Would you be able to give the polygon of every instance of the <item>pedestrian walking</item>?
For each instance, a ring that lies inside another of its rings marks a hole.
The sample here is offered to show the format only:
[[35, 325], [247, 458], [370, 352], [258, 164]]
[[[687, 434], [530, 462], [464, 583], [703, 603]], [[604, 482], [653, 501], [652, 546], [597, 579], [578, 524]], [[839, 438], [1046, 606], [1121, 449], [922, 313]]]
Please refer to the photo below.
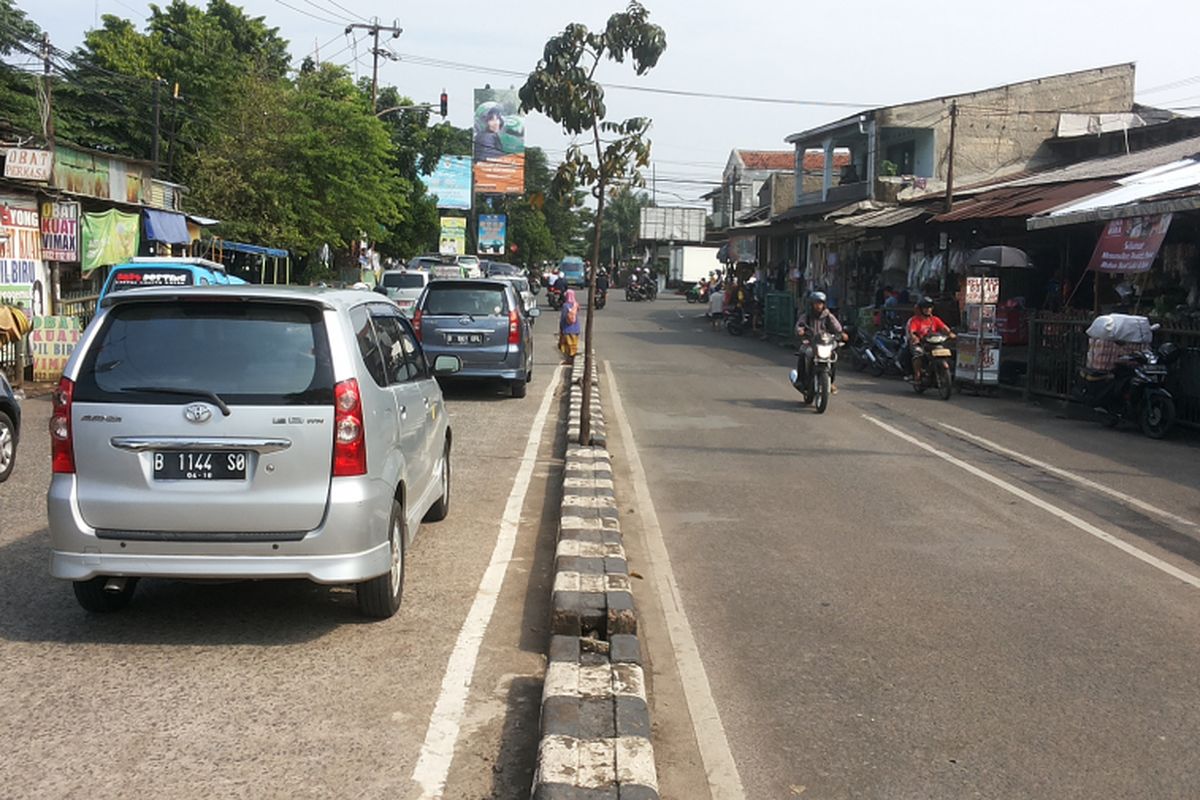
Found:
[[567, 289], [564, 296], [564, 301], [560, 313], [559, 349], [563, 356], [563, 364], [572, 364], [578, 351], [579, 338], [581, 331], [581, 321], [579, 317], [579, 306], [574, 289]]

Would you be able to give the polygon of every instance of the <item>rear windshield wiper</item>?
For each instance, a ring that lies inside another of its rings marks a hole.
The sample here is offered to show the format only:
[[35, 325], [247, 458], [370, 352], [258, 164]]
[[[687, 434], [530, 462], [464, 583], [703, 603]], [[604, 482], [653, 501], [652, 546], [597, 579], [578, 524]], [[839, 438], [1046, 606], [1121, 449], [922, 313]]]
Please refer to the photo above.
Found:
[[132, 393], [150, 393], [167, 394], [188, 397], [201, 397], [207, 399], [219, 408], [223, 416], [230, 417], [231, 411], [228, 405], [214, 392], [201, 389], [186, 389], [166, 387], [144, 386], [136, 387], [123, 387], [118, 391]]

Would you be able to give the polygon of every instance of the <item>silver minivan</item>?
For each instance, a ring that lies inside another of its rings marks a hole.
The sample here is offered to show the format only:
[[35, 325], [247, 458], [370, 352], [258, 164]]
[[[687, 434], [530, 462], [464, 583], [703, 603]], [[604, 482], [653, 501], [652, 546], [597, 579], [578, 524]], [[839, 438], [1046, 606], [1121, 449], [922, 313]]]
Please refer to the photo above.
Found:
[[391, 617], [402, 601], [405, 550], [422, 520], [442, 520], [449, 510], [451, 430], [436, 376], [461, 369], [459, 358], [439, 357], [431, 367], [412, 328], [393, 302], [367, 292], [277, 287], [239, 287], [236, 293], [196, 287], [141, 289], [108, 297], [67, 365], [55, 395], [51, 423], [53, 474], [48, 496], [52, 576], [73, 581], [76, 599], [89, 611], [113, 611], [129, 603], [138, 578], [221, 579], [306, 578], [322, 584], [355, 584], [360, 610], [371, 617]]

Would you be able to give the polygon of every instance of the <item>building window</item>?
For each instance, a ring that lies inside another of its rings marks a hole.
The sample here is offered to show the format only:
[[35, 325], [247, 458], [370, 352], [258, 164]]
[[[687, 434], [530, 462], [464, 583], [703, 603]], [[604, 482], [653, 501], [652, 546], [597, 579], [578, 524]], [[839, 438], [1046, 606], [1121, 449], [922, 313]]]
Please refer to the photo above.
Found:
[[910, 140], [888, 146], [886, 150], [886, 160], [896, 165], [897, 174], [904, 175], [914, 175], [915, 153], [915, 142]]

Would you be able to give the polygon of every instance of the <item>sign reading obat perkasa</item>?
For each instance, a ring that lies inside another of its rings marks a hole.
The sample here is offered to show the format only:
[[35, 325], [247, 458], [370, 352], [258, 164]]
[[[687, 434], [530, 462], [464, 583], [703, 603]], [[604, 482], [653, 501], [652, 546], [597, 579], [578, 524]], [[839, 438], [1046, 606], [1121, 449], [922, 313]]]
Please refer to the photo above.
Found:
[[1149, 271], [1165, 238], [1173, 215], [1169, 213], [1112, 220], [1106, 223], [1087, 270], [1110, 273], [1140, 273]]
[[41, 182], [50, 182], [52, 159], [50, 151], [22, 148], [9, 148], [6, 152], [6, 157], [3, 177], [12, 179]]

